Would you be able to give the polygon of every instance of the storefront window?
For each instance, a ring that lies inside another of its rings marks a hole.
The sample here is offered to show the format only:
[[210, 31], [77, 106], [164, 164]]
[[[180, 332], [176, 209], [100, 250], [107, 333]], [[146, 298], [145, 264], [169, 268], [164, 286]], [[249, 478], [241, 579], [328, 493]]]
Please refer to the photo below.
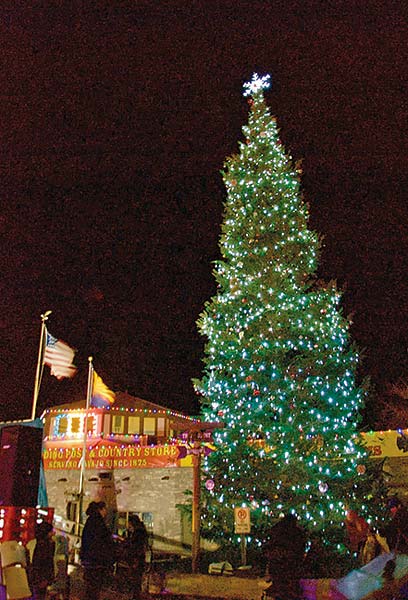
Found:
[[110, 427], [111, 419], [111, 415], [107, 414], [106, 413], [103, 417], [103, 426], [102, 431], [105, 433], [110, 433]]
[[66, 515], [68, 520], [71, 521], [75, 522], [76, 520], [78, 508], [78, 502], [72, 501], [68, 501], [66, 508]]
[[112, 417], [112, 433], [114, 433], [119, 434], [124, 433], [124, 416], [116, 415]]
[[145, 525], [148, 532], [152, 532], [153, 530], [153, 513], [147, 512], [143, 512], [141, 516], [142, 521]]
[[138, 515], [144, 523], [149, 534], [153, 534], [153, 528], [154, 522], [153, 517], [153, 513], [147, 512], [142, 513], [134, 511], [127, 512], [118, 512], [117, 519], [117, 531], [119, 535], [125, 535], [127, 529], [129, 516], [132, 515]]
[[86, 420], [86, 426], [87, 432], [88, 434], [92, 434], [94, 433], [95, 425], [95, 420], [94, 416], [88, 416]]
[[162, 437], [166, 436], [165, 435], [165, 419], [163, 418], [157, 418], [157, 436]]
[[140, 432], [140, 417], [138, 416], [130, 416], [128, 419], [128, 433], [131, 434], [139, 434]]
[[67, 415], [59, 415], [55, 420], [55, 427], [54, 434], [58, 436], [59, 435], [64, 435], [67, 433], [68, 429], [68, 419]]
[[145, 417], [143, 421], [143, 434], [148, 435], [155, 435], [156, 431], [156, 418], [152, 417]]
[[76, 433], [80, 433], [81, 431], [81, 419], [78, 417], [72, 417], [71, 422], [71, 433], [75, 434]]

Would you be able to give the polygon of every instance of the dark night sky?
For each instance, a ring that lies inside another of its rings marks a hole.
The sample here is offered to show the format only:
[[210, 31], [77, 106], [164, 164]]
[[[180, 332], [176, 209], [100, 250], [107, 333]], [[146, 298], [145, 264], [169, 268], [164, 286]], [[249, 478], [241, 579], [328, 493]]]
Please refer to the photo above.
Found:
[[1, 371], [0, 419], [29, 418], [42, 312], [52, 309], [48, 330], [77, 349], [78, 377], [60, 383], [45, 372], [38, 408], [85, 396], [87, 356], [93, 354], [95, 368], [109, 386], [191, 414], [199, 411], [190, 378], [201, 376], [203, 345], [195, 324], [204, 303], [215, 291], [211, 262], [217, 258], [224, 192], [220, 172], [225, 158], [235, 152], [248, 113], [241, 86], [255, 72], [272, 74], [273, 85], [267, 99], [280, 125], [282, 141], [295, 159], [303, 159], [303, 190], [311, 208], [311, 224], [324, 238], [319, 276], [337, 280], [344, 290], [344, 312], [353, 314], [352, 336], [363, 353], [361, 375], [370, 375], [380, 395], [387, 383], [408, 377], [408, 210], [406, 190], [406, 23], [401, 2], [386, 1], [211, 0], [120, 1], [31, 0], [3, 3], [0, 9], [1, 191], [0, 367]]

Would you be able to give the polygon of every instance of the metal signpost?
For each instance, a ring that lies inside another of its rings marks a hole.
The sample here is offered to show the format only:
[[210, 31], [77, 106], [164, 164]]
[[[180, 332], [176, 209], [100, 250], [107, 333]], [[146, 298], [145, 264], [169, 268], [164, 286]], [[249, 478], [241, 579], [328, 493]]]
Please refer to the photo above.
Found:
[[236, 534], [241, 534], [241, 558], [242, 566], [246, 566], [247, 561], [246, 552], [246, 535], [244, 534], [249, 534], [251, 529], [250, 520], [250, 509], [246, 507], [239, 507], [234, 509], [234, 529]]

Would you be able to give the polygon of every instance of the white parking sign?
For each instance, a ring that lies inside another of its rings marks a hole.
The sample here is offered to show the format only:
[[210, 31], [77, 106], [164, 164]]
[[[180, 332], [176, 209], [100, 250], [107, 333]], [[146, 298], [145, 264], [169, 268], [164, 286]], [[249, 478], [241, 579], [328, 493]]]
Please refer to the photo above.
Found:
[[234, 509], [234, 515], [235, 533], [239, 534], [246, 533], [250, 533], [250, 508], [239, 507]]

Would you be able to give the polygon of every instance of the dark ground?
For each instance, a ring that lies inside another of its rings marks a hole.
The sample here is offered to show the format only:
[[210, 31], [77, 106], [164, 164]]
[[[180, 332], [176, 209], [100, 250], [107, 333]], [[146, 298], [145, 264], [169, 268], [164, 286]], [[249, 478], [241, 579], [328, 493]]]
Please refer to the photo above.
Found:
[[[144, 592], [142, 600], [158, 600], [162, 599], [171, 600], [260, 600], [262, 593], [262, 589], [260, 585], [260, 579], [254, 572], [250, 575], [244, 576], [219, 576], [170, 572], [166, 574], [163, 588], [160, 592], [161, 583], [154, 577], [146, 578], [149, 586], [149, 592]], [[70, 577], [71, 586], [69, 600], [83, 600], [83, 583], [80, 569], [75, 569]], [[130, 600], [130, 594], [125, 592], [114, 580], [103, 591], [101, 600]]]

